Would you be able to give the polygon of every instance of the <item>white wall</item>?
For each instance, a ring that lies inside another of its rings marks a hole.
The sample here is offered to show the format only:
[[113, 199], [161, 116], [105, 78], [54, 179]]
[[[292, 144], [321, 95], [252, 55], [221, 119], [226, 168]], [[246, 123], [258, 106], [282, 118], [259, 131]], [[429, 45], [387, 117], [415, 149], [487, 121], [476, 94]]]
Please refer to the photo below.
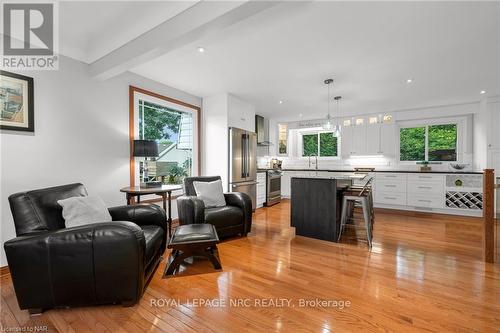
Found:
[[203, 146], [202, 150], [203, 158], [202, 174], [213, 176], [220, 175], [222, 182], [224, 191], [228, 191], [229, 145], [229, 127], [235, 127], [251, 131], [255, 131], [255, 109], [252, 105], [241, 99], [228, 93], [222, 93], [209, 97], [203, 98], [202, 127], [203, 128], [202, 137]]
[[197, 97], [131, 73], [126, 73], [108, 81], [100, 82], [91, 79], [88, 73], [88, 65], [60, 56], [60, 67], [58, 71], [24, 71], [19, 73], [34, 78], [35, 108], [35, 133], [28, 134], [19, 132], [1, 131], [0, 138], [0, 185], [1, 233], [2, 247], [0, 259], [0, 267], [7, 264], [2, 244], [7, 240], [15, 237], [15, 230], [8, 202], [8, 196], [16, 192], [81, 181], [86, 186], [90, 195], [100, 195], [109, 206], [125, 204], [125, 196], [118, 190], [129, 184], [129, 140], [128, 125], [129, 119], [128, 86], [133, 85], [201, 107], [201, 99]]
[[227, 191], [228, 179], [228, 121], [227, 94], [224, 93], [209, 97], [203, 99], [202, 127], [203, 131], [202, 136], [202, 159], [205, 163], [202, 163], [202, 174], [212, 176], [220, 175], [222, 180], [224, 191]]

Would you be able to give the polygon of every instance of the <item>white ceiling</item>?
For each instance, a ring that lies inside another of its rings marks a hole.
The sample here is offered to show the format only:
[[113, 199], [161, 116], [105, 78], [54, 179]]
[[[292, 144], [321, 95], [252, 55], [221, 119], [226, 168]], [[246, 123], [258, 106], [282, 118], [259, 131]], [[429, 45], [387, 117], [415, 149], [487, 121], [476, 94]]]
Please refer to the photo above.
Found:
[[[490, 94], [500, 94], [500, 25], [500, 4], [496, 2], [322, 2], [285, 2], [227, 28], [217, 35], [177, 49], [135, 68], [133, 72], [202, 97], [228, 91], [254, 104], [260, 114], [284, 120], [298, 120], [301, 113], [305, 119], [323, 117], [326, 113], [327, 92], [323, 79], [330, 77], [335, 78], [334, 95], [342, 95], [341, 111], [346, 114], [381, 112], [437, 105], [476, 101], [480, 99], [479, 91], [484, 89]], [[126, 25], [135, 16], [153, 15], [150, 25], [161, 20], [157, 6], [165, 9], [166, 16], [171, 15], [183, 7], [160, 3], [137, 6], [136, 2], [120, 6], [121, 18], [104, 16], [85, 24], [94, 27], [93, 33], [84, 37], [82, 43], [101, 45], [97, 49], [103, 51], [118, 29], [129, 28], [128, 37], [133, 35], [147, 23], [136, 23], [135, 29]], [[86, 55], [88, 60], [100, 56], [96, 50]], [[104, 25], [107, 33], [94, 41]], [[206, 52], [202, 54], [195, 49], [199, 46], [206, 47]], [[414, 78], [413, 84], [406, 84], [407, 78]], [[123, 42], [123, 38], [113, 44]]]
[[173, 17], [195, 4], [198, 1], [61, 1], [59, 6], [60, 42], [60, 53], [87, 63], [91, 63], [165, 21]]

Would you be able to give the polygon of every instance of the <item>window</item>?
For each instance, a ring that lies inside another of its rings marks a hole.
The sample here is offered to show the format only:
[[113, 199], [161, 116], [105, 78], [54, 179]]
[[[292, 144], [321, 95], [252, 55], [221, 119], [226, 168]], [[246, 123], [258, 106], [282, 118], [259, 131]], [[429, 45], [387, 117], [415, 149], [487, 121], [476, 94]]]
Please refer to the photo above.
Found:
[[286, 155], [287, 153], [287, 127], [289, 127], [285, 124], [279, 124], [278, 127], [278, 137], [279, 135], [278, 141], [279, 145], [278, 150], [278, 154], [281, 155]]
[[439, 125], [431, 125], [416, 127], [400, 128], [400, 161], [457, 161], [457, 124], [441, 124]]
[[157, 180], [165, 184], [181, 184], [185, 177], [198, 174], [198, 137], [197, 133], [198, 123], [198, 109], [193, 106], [178, 104], [165, 97], [150, 93], [134, 91], [134, 134], [133, 139], [155, 140], [158, 144], [159, 157], [153, 158], [148, 158], [147, 167], [147, 180], [144, 176], [145, 161], [141, 158], [135, 158], [135, 164], [139, 167], [131, 168], [134, 183]]
[[334, 157], [338, 156], [337, 146], [338, 147], [337, 141], [337, 137], [334, 136], [333, 132], [320, 132], [312, 134], [302, 134], [302, 156], [305, 157], [309, 156], [330, 157]]

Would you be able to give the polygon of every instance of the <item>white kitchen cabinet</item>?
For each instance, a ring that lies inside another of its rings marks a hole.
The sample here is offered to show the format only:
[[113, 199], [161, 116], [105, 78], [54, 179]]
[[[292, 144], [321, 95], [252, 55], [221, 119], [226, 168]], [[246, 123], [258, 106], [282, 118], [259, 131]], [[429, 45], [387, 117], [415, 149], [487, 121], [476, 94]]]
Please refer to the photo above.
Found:
[[489, 101], [487, 105], [488, 114], [489, 122], [490, 130], [489, 128], [488, 148], [491, 149], [500, 149], [500, 131], [499, 127], [500, 121], [500, 100], [496, 99], [495, 100]]
[[366, 125], [366, 148], [365, 155], [374, 155], [395, 156], [396, 135], [395, 130], [395, 125], [391, 124], [382, 124], [378, 123], [376, 124], [370, 124]]
[[263, 207], [265, 202], [266, 202], [266, 172], [258, 172], [257, 175], [257, 180], [256, 207], [258, 208]]
[[377, 123], [378, 124], [368, 124], [366, 127], [366, 155], [376, 155], [381, 154], [381, 125]]
[[291, 176], [292, 172], [286, 171], [285, 170], [282, 174], [281, 181], [281, 196], [285, 198], [290, 198], [291, 194]]
[[342, 131], [341, 138], [341, 155], [347, 158], [354, 155], [366, 155], [366, 144], [367, 134], [365, 125], [353, 125], [351, 126], [345, 126]]
[[396, 155], [396, 125], [392, 124], [380, 124], [380, 154], [391, 157]]
[[349, 158], [351, 156], [352, 152], [353, 144], [352, 146], [353, 136], [353, 127], [351, 126], [346, 126], [342, 128], [341, 139], [341, 156], [345, 158]]
[[377, 173], [375, 179], [374, 190], [374, 204], [381, 204], [402, 206], [406, 205], [407, 193], [407, 175], [403, 173]]
[[368, 155], [375, 155], [394, 156], [396, 151], [396, 135], [395, 131], [396, 127], [394, 124], [378, 124], [355, 125], [344, 127], [342, 131], [341, 144], [341, 153], [342, 157], [347, 158], [351, 156]]
[[352, 138], [352, 150], [351, 155], [366, 155], [366, 150], [367, 144], [366, 146], [367, 138], [366, 125], [355, 125], [354, 127], [353, 125]]

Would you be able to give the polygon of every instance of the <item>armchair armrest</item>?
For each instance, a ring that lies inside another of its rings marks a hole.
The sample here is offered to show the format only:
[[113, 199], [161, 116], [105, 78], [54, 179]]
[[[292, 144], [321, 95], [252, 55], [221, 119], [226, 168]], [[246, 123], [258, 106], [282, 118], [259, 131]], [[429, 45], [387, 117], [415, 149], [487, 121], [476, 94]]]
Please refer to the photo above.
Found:
[[72, 306], [93, 303], [134, 302], [142, 296], [144, 281], [144, 261], [145, 241], [142, 229], [130, 221], [99, 223], [18, 237], [6, 242], [4, 246], [20, 309], [41, 308], [60, 306]]
[[252, 220], [252, 202], [250, 197], [246, 193], [238, 192], [232, 192], [230, 193], [225, 193], [224, 195], [227, 205], [234, 206], [241, 208], [243, 212], [244, 218], [244, 223], [245, 227], [244, 230], [244, 234], [248, 234], [251, 230]]
[[181, 196], [177, 198], [177, 202], [179, 221], [179, 225], [199, 223], [204, 223], [204, 216], [205, 206], [202, 200], [195, 196]]
[[134, 223], [140, 226], [149, 225], [156, 225], [161, 227], [166, 233], [167, 224], [165, 211], [160, 207], [156, 205], [125, 205], [123, 206], [119, 206], [108, 208], [113, 221], [129, 221]]

